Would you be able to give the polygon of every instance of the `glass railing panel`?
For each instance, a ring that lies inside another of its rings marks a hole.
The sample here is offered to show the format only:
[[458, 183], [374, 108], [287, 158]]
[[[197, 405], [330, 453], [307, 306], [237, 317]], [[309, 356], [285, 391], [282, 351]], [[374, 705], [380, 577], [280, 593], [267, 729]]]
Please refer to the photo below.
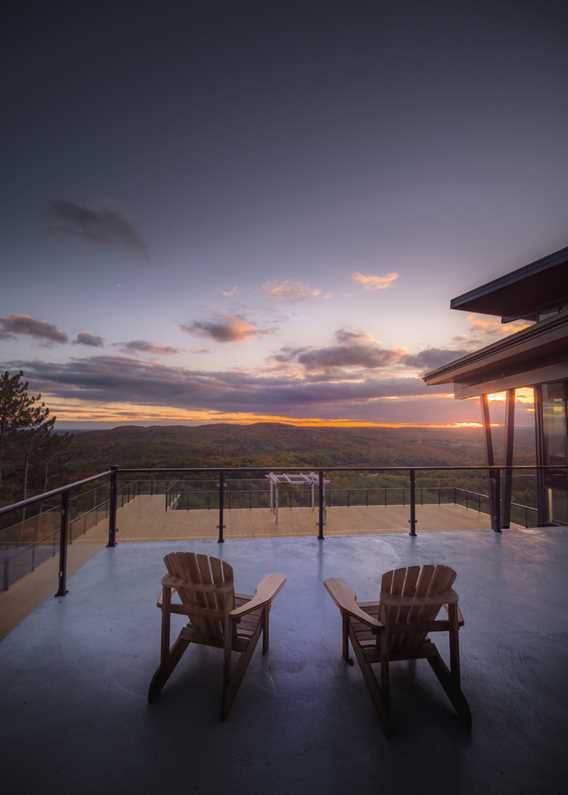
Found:
[[404, 473], [364, 472], [359, 471], [332, 472], [325, 477], [329, 482], [326, 488], [326, 534], [333, 535], [368, 533], [409, 532], [409, 491], [408, 476]]
[[485, 529], [491, 528], [491, 511], [489, 493], [489, 481], [485, 471], [438, 470], [418, 471], [416, 473], [416, 533]]

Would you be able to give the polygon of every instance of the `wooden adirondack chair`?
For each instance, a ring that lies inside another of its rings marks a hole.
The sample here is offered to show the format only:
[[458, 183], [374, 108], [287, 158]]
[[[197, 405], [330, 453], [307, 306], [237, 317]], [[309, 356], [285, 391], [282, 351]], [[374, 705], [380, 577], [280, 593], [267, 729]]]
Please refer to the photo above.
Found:
[[[331, 578], [324, 582], [325, 587], [338, 607], [342, 617], [342, 654], [346, 662], [353, 663], [349, 656], [350, 642], [386, 734], [391, 735], [389, 685], [389, 666], [392, 661], [426, 659], [429, 663], [461, 719], [470, 731], [472, 722], [469, 707], [460, 685], [459, 630], [464, 622], [458, 607], [458, 594], [451, 588], [457, 573], [445, 565], [423, 565], [388, 571], [382, 577], [379, 603], [358, 603], [355, 595], [342, 580]], [[450, 670], [433, 643], [428, 637], [429, 632], [449, 632]], [[374, 673], [372, 664], [380, 664], [380, 685]], [[447, 618], [437, 619], [438, 613], [443, 606], [447, 609]]]
[[[259, 584], [253, 597], [235, 594], [232, 566], [219, 559], [189, 552], [175, 552], [167, 555], [164, 559], [168, 572], [162, 579], [162, 597], [157, 604], [162, 613], [161, 650], [160, 665], [153, 677], [148, 692], [149, 703], [155, 701], [189, 644], [194, 643], [221, 648], [224, 652], [224, 666], [222, 708], [222, 720], [227, 717], [261, 633], [263, 637], [263, 655], [269, 651], [269, 615], [272, 602], [286, 582], [286, 577], [276, 573], [265, 576]], [[189, 620], [170, 649], [170, 614], [188, 615]], [[236, 667], [232, 665], [232, 652], [240, 654]], [[172, 602], [172, 591], [176, 591], [181, 601], [177, 603]]]

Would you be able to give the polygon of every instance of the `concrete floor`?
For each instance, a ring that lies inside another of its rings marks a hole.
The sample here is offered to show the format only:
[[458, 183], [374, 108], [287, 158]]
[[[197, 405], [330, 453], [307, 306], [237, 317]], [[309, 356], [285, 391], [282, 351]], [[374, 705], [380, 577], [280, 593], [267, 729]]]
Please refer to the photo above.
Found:
[[[32, 613], [0, 644], [2, 786], [5, 793], [111, 794], [174, 792], [289, 795], [300, 793], [496, 793], [563, 793], [568, 770], [566, 672], [568, 668], [568, 532], [564, 527], [535, 530], [511, 530], [500, 537], [487, 530], [431, 534], [412, 539], [405, 535], [330, 538], [322, 544], [311, 538], [260, 539], [227, 542], [220, 551], [214, 542], [132, 543], [96, 553], [69, 582], [70, 592], [64, 599], [50, 599]], [[466, 625], [462, 632], [463, 685], [472, 709], [475, 730], [467, 738], [427, 665], [419, 662], [414, 682], [405, 664], [396, 665], [393, 678], [393, 703], [397, 734], [390, 742], [383, 736], [358, 669], [341, 661], [339, 616], [320, 582], [327, 576], [340, 575], [352, 584], [361, 599], [375, 598], [379, 572], [413, 562], [441, 562], [454, 566]], [[163, 566], [161, 556], [174, 548], [220, 554], [235, 567], [238, 589], [249, 593], [263, 573], [282, 570], [289, 578], [273, 609], [270, 656], [255, 655], [227, 724], [218, 722], [222, 655], [214, 649], [190, 648], [155, 706], [146, 705], [146, 689], [159, 655], [159, 612], [154, 606]]]

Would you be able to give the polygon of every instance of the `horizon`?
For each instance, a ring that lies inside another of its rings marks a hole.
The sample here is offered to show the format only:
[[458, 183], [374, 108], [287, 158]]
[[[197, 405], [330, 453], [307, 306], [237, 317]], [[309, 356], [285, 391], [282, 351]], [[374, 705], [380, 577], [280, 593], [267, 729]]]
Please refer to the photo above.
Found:
[[[272, 9], [249, 18], [233, 8], [220, 17], [211, 9], [182, 8], [163, 16], [141, 8], [134, 19], [126, 9], [99, 9], [85, 20], [80, 12], [49, 8], [6, 13], [10, 113], [7, 119], [3, 257], [9, 275], [0, 294], [0, 369], [21, 370], [64, 427], [271, 422], [313, 427], [462, 427], [481, 423], [478, 402], [454, 399], [447, 387], [427, 387], [424, 373], [523, 328], [523, 320], [503, 325], [497, 317], [449, 310], [450, 298], [566, 246], [568, 104], [566, 96], [568, 14], [564, 8], [490, 7], [433, 9], [416, 3], [403, 8], [329, 9], [323, 14]], [[532, 396], [525, 390], [517, 396], [517, 425], [532, 423]], [[492, 400], [494, 424], [503, 423], [503, 399]]]

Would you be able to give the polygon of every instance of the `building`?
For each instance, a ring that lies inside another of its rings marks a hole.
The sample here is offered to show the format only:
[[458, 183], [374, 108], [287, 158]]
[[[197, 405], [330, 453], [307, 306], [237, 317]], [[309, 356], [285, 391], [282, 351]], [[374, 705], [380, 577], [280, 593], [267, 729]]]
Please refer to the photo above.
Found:
[[[529, 327], [427, 373], [424, 379], [428, 385], [452, 384], [456, 399], [480, 396], [483, 421], [486, 435], [488, 464], [512, 465], [514, 444], [515, 389], [522, 387], [533, 387], [537, 464], [566, 466], [568, 462], [568, 247], [454, 298], [450, 308], [500, 317], [503, 323], [519, 320], [529, 321]], [[537, 479], [538, 524], [568, 524], [568, 482], [566, 470], [540, 470]], [[495, 461], [487, 394], [506, 391], [505, 462]], [[505, 472], [503, 487], [503, 525], [508, 527], [510, 515], [512, 472]]]

